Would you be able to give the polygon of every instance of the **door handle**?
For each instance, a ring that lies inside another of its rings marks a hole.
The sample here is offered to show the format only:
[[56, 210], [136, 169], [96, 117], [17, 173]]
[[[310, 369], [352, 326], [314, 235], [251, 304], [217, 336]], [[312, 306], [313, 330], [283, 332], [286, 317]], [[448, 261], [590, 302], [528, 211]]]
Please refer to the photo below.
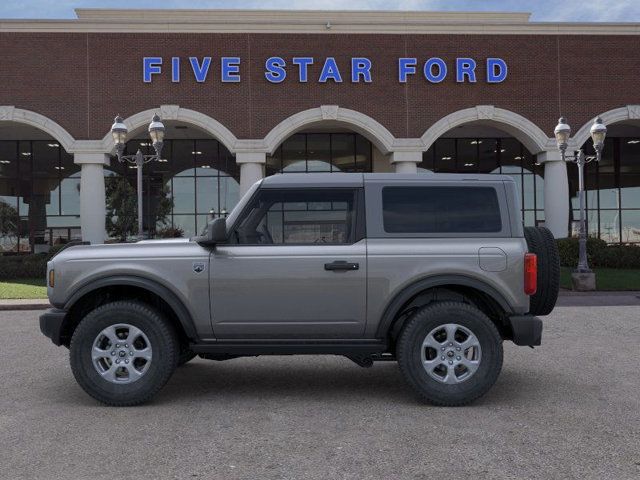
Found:
[[328, 271], [351, 271], [359, 269], [359, 263], [352, 263], [340, 260], [338, 260], [333, 262], [324, 264], [324, 269]]

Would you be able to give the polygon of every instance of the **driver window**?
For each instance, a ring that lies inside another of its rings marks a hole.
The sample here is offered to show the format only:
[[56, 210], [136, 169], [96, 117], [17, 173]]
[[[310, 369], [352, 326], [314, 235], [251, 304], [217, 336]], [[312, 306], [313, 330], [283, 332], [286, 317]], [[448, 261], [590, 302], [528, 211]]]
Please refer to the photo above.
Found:
[[353, 189], [281, 190], [265, 190], [258, 194], [236, 231], [238, 243], [245, 244], [264, 244], [268, 245], [297, 244], [346, 244], [352, 242], [354, 222], [354, 197], [355, 193]]

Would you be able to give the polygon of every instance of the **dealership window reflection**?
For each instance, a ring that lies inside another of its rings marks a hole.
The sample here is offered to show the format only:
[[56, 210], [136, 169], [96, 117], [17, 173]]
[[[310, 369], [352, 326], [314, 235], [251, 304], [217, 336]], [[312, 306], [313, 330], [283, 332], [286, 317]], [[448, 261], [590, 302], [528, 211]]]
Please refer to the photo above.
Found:
[[[162, 155], [162, 161], [151, 162], [143, 169], [143, 208], [145, 229], [155, 236], [159, 230], [169, 227], [182, 229], [185, 237], [194, 236], [206, 226], [211, 214], [218, 216], [224, 216], [230, 212], [239, 200], [239, 169], [233, 156], [221, 143], [213, 139], [165, 139]], [[110, 169], [118, 176], [126, 178], [131, 185], [135, 186], [135, 167], [112, 160]], [[145, 154], [150, 154], [153, 147], [147, 139], [136, 139], [126, 143], [125, 154], [134, 154], [139, 149]], [[165, 223], [156, 222], [156, 214], [159, 203], [166, 195], [173, 203]]]
[[530, 226], [538, 225], [544, 223], [544, 173], [543, 166], [535, 164], [535, 156], [531, 154], [521, 142], [514, 138], [439, 138], [423, 156], [423, 160], [418, 166], [419, 170], [440, 173], [479, 173], [502, 174], [511, 176], [515, 181], [522, 200], [522, 219], [525, 225]]
[[[640, 243], [640, 137], [611, 137], [606, 138], [601, 161], [588, 163], [585, 169], [585, 186], [588, 235], [599, 237], [609, 243]], [[574, 168], [569, 170], [569, 188], [571, 200], [571, 223], [573, 233], [577, 231], [577, 220], [579, 216], [579, 204], [577, 194], [578, 178]], [[587, 142], [583, 147], [587, 155], [594, 154], [593, 147]]]
[[80, 238], [80, 220], [79, 216], [80, 204], [80, 167], [73, 163], [73, 156], [69, 154], [54, 140], [20, 140], [18, 141], [0, 141], [0, 252], [46, 252], [53, 245], [65, 243]]
[[267, 176], [277, 173], [345, 172], [372, 172], [372, 144], [368, 139], [356, 133], [299, 133], [291, 136], [280, 145], [272, 155], [267, 157], [266, 172]]

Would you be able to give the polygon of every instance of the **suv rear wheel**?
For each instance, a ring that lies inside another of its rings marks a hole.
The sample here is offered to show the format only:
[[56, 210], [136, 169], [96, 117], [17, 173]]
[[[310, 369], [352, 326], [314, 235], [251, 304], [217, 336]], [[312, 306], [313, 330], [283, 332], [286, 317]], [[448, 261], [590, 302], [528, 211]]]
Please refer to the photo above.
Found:
[[70, 362], [73, 373], [80, 386], [92, 397], [106, 404], [116, 406], [129, 406], [141, 403], [149, 399], [162, 388], [171, 376], [178, 362], [179, 345], [173, 327], [164, 316], [148, 305], [133, 301], [119, 301], [103, 305], [90, 312], [80, 323], [73, 334], [70, 347]]
[[422, 399], [436, 405], [447, 406], [457, 406], [467, 404], [487, 392], [495, 382], [501, 370], [503, 357], [502, 339], [494, 324], [483, 312], [468, 304], [456, 302], [440, 302], [423, 307], [410, 317], [401, 332], [396, 345], [396, 354], [400, 368], [406, 380]]

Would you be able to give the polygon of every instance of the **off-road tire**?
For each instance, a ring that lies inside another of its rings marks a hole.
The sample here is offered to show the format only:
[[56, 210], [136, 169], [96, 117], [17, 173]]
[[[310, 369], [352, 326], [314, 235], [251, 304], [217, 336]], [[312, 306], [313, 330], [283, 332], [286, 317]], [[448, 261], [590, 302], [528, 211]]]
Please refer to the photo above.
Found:
[[549, 229], [542, 227], [525, 227], [524, 232], [528, 247], [529, 253], [535, 253], [537, 257], [537, 290], [535, 294], [530, 297], [530, 308], [529, 312], [534, 315], [547, 315], [551, 313], [557, 301], [560, 285], [560, 262], [558, 249], [555, 239]]
[[[112, 406], [133, 406], [147, 401], [163, 387], [171, 376], [177, 364], [178, 358], [179, 346], [174, 328], [164, 316], [151, 306], [137, 301], [117, 301], [100, 306], [92, 311], [82, 319], [73, 334], [70, 346], [70, 362], [72, 371], [77, 381], [86, 393], [102, 403]], [[111, 383], [100, 376], [93, 364], [91, 353], [93, 343], [102, 330], [112, 325], [126, 323], [141, 329], [151, 342], [153, 356], [147, 372], [140, 378], [132, 383], [120, 384]]]
[[[400, 369], [407, 382], [417, 393], [422, 400], [438, 406], [461, 406], [469, 403], [486, 393], [496, 381], [502, 368], [503, 356], [502, 338], [493, 322], [482, 312], [474, 306], [460, 302], [438, 302], [423, 307], [411, 316], [403, 327], [396, 344], [396, 355]], [[446, 384], [433, 379], [423, 367], [421, 351], [424, 339], [433, 329], [449, 323], [455, 323], [468, 329], [478, 338], [481, 349], [481, 356], [478, 368], [471, 377], [457, 384]]]

